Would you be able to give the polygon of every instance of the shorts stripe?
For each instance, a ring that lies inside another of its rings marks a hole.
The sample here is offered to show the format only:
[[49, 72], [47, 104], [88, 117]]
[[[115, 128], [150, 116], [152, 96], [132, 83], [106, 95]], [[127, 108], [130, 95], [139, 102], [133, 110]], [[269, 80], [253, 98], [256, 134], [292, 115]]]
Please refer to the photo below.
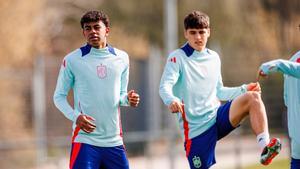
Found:
[[73, 143], [72, 145], [72, 149], [70, 161], [70, 166], [69, 164], [70, 169], [73, 169], [73, 167], [79, 152], [81, 147], [81, 143]]
[[189, 126], [187, 119], [186, 120], [186, 115], [184, 107], [184, 105], [182, 106], [183, 114], [182, 112], [183, 126], [184, 130], [185, 142], [186, 156], [188, 156], [190, 152], [191, 144], [191, 140], [189, 138], [189, 128], [188, 124]]
[[76, 127], [73, 134], [72, 139], [72, 143], [74, 143], [74, 141], [78, 134], [80, 130], [80, 127], [76, 126]]

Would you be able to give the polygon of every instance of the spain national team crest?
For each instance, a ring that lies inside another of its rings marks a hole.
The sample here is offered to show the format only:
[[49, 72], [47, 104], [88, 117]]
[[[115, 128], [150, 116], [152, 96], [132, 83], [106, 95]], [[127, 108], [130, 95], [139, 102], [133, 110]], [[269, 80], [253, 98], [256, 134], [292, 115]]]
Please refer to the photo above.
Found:
[[194, 167], [196, 168], [200, 168], [202, 164], [200, 158], [201, 157], [195, 156], [194, 156], [192, 160], [193, 162]]
[[104, 79], [107, 75], [107, 67], [106, 66], [101, 64], [102, 65], [97, 66], [97, 74], [100, 79]]

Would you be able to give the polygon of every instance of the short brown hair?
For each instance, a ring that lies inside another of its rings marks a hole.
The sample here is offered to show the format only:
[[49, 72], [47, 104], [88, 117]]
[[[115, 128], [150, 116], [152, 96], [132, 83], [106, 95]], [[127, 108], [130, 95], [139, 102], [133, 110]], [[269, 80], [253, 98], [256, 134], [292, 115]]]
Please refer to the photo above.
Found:
[[80, 21], [81, 25], [82, 29], [83, 28], [85, 23], [95, 22], [102, 21], [104, 23], [106, 27], [109, 27], [109, 19], [108, 17], [104, 12], [100, 11], [89, 11], [85, 13], [82, 17]]
[[208, 15], [202, 12], [198, 11], [194, 11], [192, 12], [187, 15], [186, 16], [184, 20], [184, 26], [185, 30], [189, 29], [190, 28], [202, 29], [209, 28], [209, 19]]

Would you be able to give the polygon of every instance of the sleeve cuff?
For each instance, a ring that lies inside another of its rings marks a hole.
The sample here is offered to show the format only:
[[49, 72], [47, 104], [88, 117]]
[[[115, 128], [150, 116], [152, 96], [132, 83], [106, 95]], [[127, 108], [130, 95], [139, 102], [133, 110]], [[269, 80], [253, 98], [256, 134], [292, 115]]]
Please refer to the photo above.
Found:
[[74, 115], [72, 119], [73, 122], [76, 123], [78, 116], [82, 113], [78, 112], [80, 111], [74, 110], [73, 114], [74, 112]]
[[168, 105], [169, 106], [172, 102], [177, 101], [177, 102], [181, 102], [180, 99], [176, 98], [173, 99], [168, 101], [167, 100], [166, 105]]
[[127, 94], [125, 95], [122, 97], [121, 96], [120, 102], [120, 106], [129, 106], [128, 94], [127, 96]]
[[244, 83], [241, 87], [241, 93], [245, 93], [249, 90], [247, 90], [247, 85], [245, 84]]

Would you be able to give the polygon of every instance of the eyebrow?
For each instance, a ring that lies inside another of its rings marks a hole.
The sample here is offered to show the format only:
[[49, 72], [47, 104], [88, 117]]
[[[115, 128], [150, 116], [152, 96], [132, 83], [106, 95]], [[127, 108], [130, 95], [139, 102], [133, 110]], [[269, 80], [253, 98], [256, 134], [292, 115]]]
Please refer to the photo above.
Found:
[[84, 27], [92, 27], [99, 26], [100, 27], [102, 25], [98, 24], [94, 24], [96, 25], [84, 25]]
[[195, 33], [198, 32], [202, 34], [206, 32], [206, 30], [190, 30], [191, 33]]

